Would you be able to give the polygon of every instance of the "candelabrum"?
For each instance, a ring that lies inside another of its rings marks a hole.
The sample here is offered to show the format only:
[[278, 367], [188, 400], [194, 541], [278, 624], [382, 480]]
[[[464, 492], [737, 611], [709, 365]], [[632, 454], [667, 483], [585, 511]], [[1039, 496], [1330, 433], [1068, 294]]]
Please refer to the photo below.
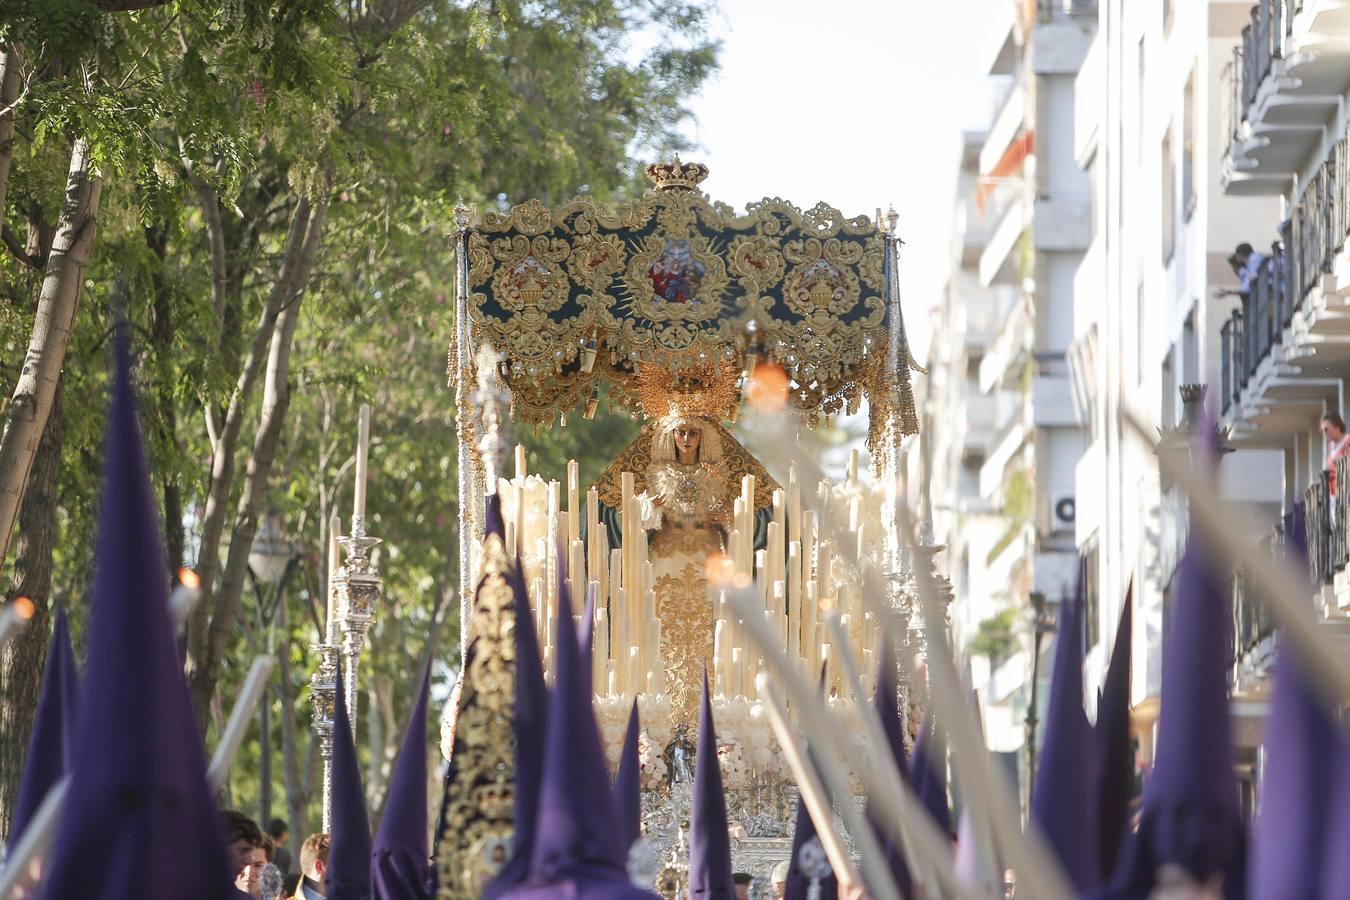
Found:
[[333, 734], [338, 668], [338, 646], [331, 631], [326, 640], [312, 646], [319, 654], [320, 663], [311, 676], [310, 687], [313, 729], [320, 743], [320, 751], [323, 764], [323, 796], [322, 809], [323, 831], [328, 832], [331, 826], [331, 785]]
[[334, 588], [337, 592], [340, 625], [343, 634], [342, 653], [345, 658], [344, 685], [348, 716], [355, 737], [356, 732], [359, 684], [359, 660], [365, 641], [366, 634], [374, 620], [374, 611], [381, 594], [382, 584], [380, 576], [372, 567], [369, 551], [382, 541], [367, 534], [363, 515], [357, 514], [352, 517], [351, 533], [339, 540], [346, 556], [346, 563], [334, 576]]

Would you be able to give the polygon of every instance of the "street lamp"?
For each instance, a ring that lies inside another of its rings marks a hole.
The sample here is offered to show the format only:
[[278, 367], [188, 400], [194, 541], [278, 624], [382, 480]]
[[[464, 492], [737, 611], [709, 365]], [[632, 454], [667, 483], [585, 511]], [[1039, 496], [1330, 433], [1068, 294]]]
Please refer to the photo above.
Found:
[[1031, 607], [1031, 621], [1033, 632], [1033, 646], [1030, 694], [1025, 722], [1026, 734], [1028, 778], [1028, 798], [1033, 788], [1036, 768], [1036, 735], [1038, 723], [1037, 703], [1041, 646], [1044, 636], [1055, 632], [1055, 620], [1047, 608], [1045, 595], [1040, 592], [1033, 592], [1028, 596]]
[[[279, 516], [274, 513], [264, 517], [251, 547], [248, 559], [257, 605], [259, 630], [264, 633], [267, 653], [272, 655], [274, 648], [273, 626], [277, 609], [282, 600], [282, 589], [299, 555], [297, 547], [284, 537]], [[270, 711], [270, 698], [265, 688], [259, 704], [260, 750], [260, 825], [265, 829], [270, 821], [272, 801]], [[264, 584], [271, 589], [272, 601], [270, 607], [266, 604], [263, 589]]]

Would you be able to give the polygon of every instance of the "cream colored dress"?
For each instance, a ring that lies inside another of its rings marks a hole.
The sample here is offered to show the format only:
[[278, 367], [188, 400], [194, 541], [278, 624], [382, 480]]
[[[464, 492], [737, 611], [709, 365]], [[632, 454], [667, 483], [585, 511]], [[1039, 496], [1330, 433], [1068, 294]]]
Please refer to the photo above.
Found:
[[725, 506], [729, 483], [723, 470], [710, 463], [683, 465], [676, 462], [654, 462], [647, 472], [647, 491], [642, 495], [643, 527], [649, 531], [649, 558], [652, 564], [656, 611], [661, 624], [661, 652], [666, 688], [677, 724], [693, 724], [697, 719], [704, 665], [711, 665], [714, 647], [713, 609], [707, 583], [708, 556], [725, 552], [723, 531], [716, 524], [715, 514]]

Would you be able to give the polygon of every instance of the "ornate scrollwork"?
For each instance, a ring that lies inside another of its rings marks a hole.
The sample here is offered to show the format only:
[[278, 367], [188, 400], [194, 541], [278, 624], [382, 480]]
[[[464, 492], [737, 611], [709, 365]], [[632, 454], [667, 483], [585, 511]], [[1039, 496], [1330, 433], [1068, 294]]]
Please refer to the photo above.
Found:
[[[883, 407], [897, 379], [908, 388], [908, 366], [895, 373], [886, 364], [894, 331], [890, 326], [885, 264], [887, 232], [867, 217], [848, 218], [823, 203], [804, 211], [778, 198], [762, 200], [739, 214], [696, 190], [707, 168], [678, 162], [652, 168], [659, 189], [643, 198], [610, 206], [582, 198], [551, 211], [535, 200], [486, 216], [468, 235], [469, 310], [473, 328], [506, 356], [501, 375], [511, 391], [515, 418], [538, 424], [583, 406], [601, 382], [621, 404], [628, 399], [621, 384], [642, 363], [678, 368], [715, 361], [742, 362], [752, 322], [757, 349], [788, 371], [790, 406], [810, 417], [857, 407], [864, 394]], [[907, 416], [899, 430], [911, 434], [918, 424]]]
[[475, 595], [467, 649], [446, 787], [448, 804], [438, 845], [439, 900], [469, 900], [480, 896], [483, 883], [501, 868], [512, 832], [515, 764], [515, 742], [512, 726], [515, 669], [514, 644], [515, 611], [513, 593], [507, 577], [509, 562], [501, 536], [490, 533], [482, 545], [482, 576]]

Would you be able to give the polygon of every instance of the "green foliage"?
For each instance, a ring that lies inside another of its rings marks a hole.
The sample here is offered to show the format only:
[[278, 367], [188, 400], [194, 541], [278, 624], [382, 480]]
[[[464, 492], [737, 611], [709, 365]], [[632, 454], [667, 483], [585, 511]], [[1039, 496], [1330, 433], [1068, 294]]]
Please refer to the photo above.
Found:
[[[581, 191], [609, 199], [641, 191], [639, 162], [678, 148], [685, 103], [715, 67], [716, 46], [705, 37], [706, 3], [635, 0], [560, 0], [552, 3], [373, 0], [361, 7], [311, 0], [181, 0], [136, 13], [106, 14], [86, 0], [17, 0], [0, 11], [0, 39], [25, 45], [33, 82], [22, 106], [6, 223], [17, 236], [56, 219], [72, 138], [87, 137], [106, 181], [95, 248], [67, 360], [55, 591], [80, 621], [92, 563], [112, 300], [118, 278], [129, 286], [143, 422], [164, 509], [179, 503], [181, 521], [167, 521], [170, 538], [181, 529], [187, 564], [195, 560], [212, 459], [205, 414], [223, 414], [277, 271], [291, 216], [302, 196], [332, 203], [293, 347], [290, 403], [267, 503], [303, 556], [286, 592], [289, 625], [270, 637], [290, 661], [301, 769], [308, 750], [309, 711], [304, 692], [323, 605], [323, 523], [331, 512], [349, 518], [357, 407], [373, 405], [368, 527], [379, 538], [384, 595], [361, 667], [379, 701], [363, 718], [380, 721], [385, 745], [396, 743], [437, 598], [450, 611], [437, 669], [442, 691], [456, 656], [457, 495], [455, 410], [444, 370], [454, 325], [451, 209], [459, 198], [485, 207], [537, 197], [553, 204]], [[577, 458], [588, 483], [636, 432], [631, 420], [603, 410], [594, 419], [522, 434], [535, 472], [562, 479], [567, 458]], [[11, 389], [27, 343], [40, 274], [0, 251], [0, 380]], [[250, 587], [217, 698], [222, 720], [252, 655], [267, 649]], [[250, 810], [259, 792], [254, 734], [232, 777], [230, 802]], [[225, 250], [222, 297], [213, 293], [213, 259], [206, 211], [217, 197]], [[247, 411], [231, 505], [238, 499], [261, 391]], [[273, 758], [275, 812], [283, 813], [280, 749]], [[314, 822], [316, 781], [306, 799]]]
[[1018, 623], [1017, 609], [1007, 608], [980, 622], [974, 635], [968, 645], [968, 650], [973, 654], [989, 657], [991, 667], [995, 668], [1016, 651], [1018, 642], [1015, 630]]

